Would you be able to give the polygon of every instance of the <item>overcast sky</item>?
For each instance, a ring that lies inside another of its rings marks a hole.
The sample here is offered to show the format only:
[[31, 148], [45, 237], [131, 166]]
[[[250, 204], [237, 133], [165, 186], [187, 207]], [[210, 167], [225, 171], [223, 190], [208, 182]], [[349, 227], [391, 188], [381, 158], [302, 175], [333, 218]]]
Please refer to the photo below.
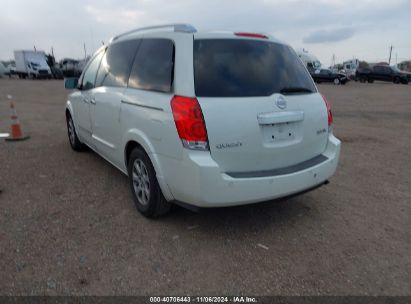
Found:
[[37, 49], [49, 52], [53, 45], [56, 58], [71, 57], [77, 58], [84, 57], [83, 43], [86, 44], [87, 54], [100, 47], [102, 41], [107, 42], [111, 36], [134, 28], [156, 24], [173, 23], [191, 23], [199, 30], [226, 30], [267, 32], [297, 48], [304, 48], [318, 57], [325, 66], [329, 66], [334, 53], [338, 62], [356, 57], [368, 61], [388, 61], [389, 45], [393, 45], [393, 62], [411, 58], [411, 0], [313, 0], [307, 1], [287, 0], [251, 0], [247, 1], [223, 0], [76, 0], [67, 1], [44, 0], [0, 0], [0, 60], [12, 59], [14, 49], [32, 49], [35, 44]]

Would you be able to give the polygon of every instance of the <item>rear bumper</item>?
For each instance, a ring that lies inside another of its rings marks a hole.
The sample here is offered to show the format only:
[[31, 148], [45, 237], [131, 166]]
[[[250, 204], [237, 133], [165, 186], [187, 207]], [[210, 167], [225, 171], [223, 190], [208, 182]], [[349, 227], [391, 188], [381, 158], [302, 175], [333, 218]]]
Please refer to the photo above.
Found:
[[208, 153], [184, 150], [183, 160], [176, 160], [157, 154], [163, 173], [161, 177], [166, 183], [175, 200], [199, 207], [219, 207], [239, 205], [260, 202], [288, 196], [310, 189], [322, 184], [334, 174], [338, 163], [341, 143], [336, 137], [330, 135], [326, 150], [323, 154], [327, 159], [318, 164], [293, 173], [273, 176], [242, 178], [234, 178], [225, 173], [221, 173], [219, 168]]

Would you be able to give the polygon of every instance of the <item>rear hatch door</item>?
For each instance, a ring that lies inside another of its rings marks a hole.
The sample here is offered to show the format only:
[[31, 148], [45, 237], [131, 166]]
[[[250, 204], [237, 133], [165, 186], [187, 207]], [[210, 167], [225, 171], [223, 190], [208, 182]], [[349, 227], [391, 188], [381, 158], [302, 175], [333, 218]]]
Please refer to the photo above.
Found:
[[194, 67], [196, 96], [202, 109], [206, 125], [212, 158], [217, 162], [222, 171], [228, 173], [265, 171], [293, 166], [319, 156], [325, 150], [328, 134], [328, 127], [326, 106], [307, 71], [295, 53], [289, 46], [268, 40], [240, 38], [194, 39]]

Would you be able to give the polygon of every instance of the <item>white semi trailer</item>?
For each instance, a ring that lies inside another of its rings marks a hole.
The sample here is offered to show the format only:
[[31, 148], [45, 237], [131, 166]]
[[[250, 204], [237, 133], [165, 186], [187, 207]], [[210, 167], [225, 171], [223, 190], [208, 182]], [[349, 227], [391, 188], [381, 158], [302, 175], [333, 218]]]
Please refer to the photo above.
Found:
[[47, 63], [45, 51], [20, 50], [16, 50], [18, 51], [14, 51], [14, 54], [16, 66], [16, 74], [21, 78], [46, 78], [51, 79], [52, 75], [51, 70]]
[[356, 72], [359, 67], [359, 60], [357, 59], [351, 59], [353, 60], [344, 61], [343, 64], [343, 69], [348, 78], [352, 79], [353, 81], [355, 78]]

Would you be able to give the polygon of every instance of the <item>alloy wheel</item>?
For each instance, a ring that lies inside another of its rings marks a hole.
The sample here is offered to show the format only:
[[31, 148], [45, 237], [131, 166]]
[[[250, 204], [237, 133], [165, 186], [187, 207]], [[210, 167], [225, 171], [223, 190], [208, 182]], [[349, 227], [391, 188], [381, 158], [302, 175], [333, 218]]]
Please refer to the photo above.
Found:
[[148, 172], [146, 167], [144, 163], [141, 159], [136, 159], [133, 164], [132, 171], [132, 178], [134, 191], [139, 203], [143, 205], [147, 205], [150, 199], [150, 182]]
[[72, 145], [76, 144], [75, 143], [75, 131], [73, 121], [71, 117], [69, 118], [68, 127], [69, 139]]

